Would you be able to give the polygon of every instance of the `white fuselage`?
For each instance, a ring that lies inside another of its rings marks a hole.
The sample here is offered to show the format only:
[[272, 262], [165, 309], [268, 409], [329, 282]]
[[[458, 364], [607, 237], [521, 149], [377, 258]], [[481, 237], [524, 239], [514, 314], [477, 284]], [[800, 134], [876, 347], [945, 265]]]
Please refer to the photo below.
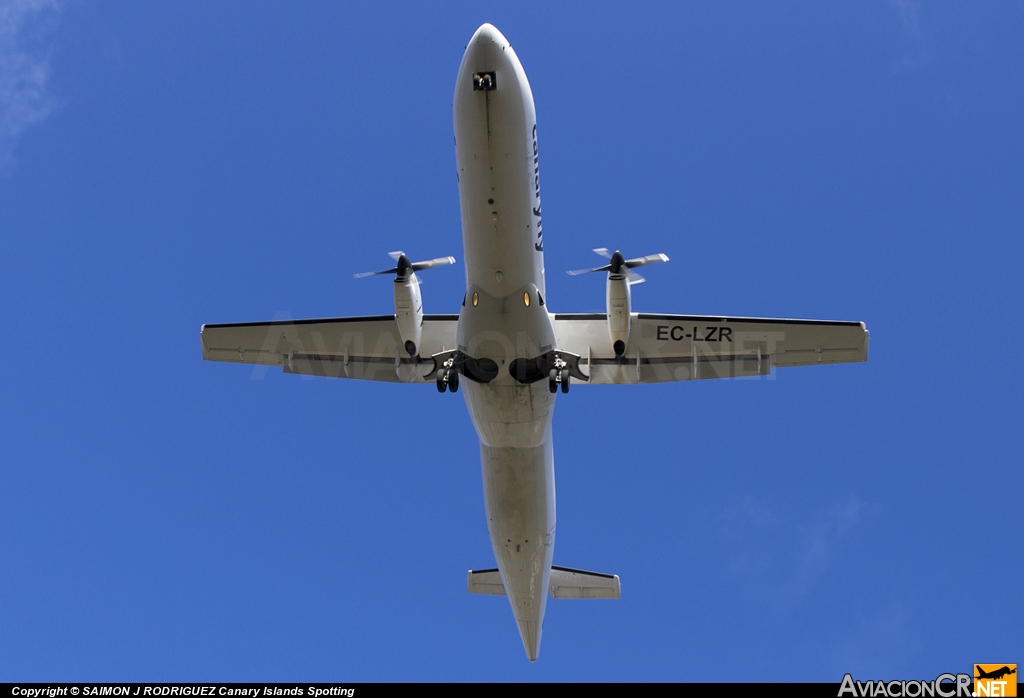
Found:
[[489, 383], [463, 382], [465, 400], [480, 440], [484, 490], [488, 527], [498, 567], [529, 658], [538, 656], [555, 536], [555, 498], [551, 424], [555, 395], [549, 392], [547, 379], [523, 385], [510, 374], [509, 366], [514, 359], [532, 359], [555, 348], [552, 322], [544, 302], [545, 291], [535, 111], [531, 89], [518, 58], [503, 35], [487, 23], [475, 33], [466, 50], [458, 74], [453, 107], [467, 287], [458, 327], [458, 349], [470, 357], [492, 359], [499, 367], [498, 377]]

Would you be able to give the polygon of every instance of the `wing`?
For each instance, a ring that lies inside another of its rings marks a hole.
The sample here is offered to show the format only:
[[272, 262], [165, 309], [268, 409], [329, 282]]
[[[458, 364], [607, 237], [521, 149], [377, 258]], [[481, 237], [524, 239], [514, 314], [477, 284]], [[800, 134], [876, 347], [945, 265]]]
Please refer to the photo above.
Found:
[[856, 322], [635, 313], [631, 315], [629, 342], [623, 357], [618, 361], [613, 353], [605, 314], [555, 314], [554, 327], [558, 349], [582, 356], [581, 366], [590, 358], [589, 382], [599, 384], [622, 383], [650, 383], [701, 379], [767, 375], [772, 367], [858, 362], [867, 361], [869, 336], [864, 323]]
[[[396, 318], [391, 316], [381, 316], [202, 325], [201, 336], [203, 358], [207, 360], [283, 367], [284, 373], [290, 373], [391, 382], [423, 383], [434, 368], [432, 360], [409, 357], [403, 349]], [[458, 315], [424, 315], [420, 355], [424, 357], [455, 347]]]

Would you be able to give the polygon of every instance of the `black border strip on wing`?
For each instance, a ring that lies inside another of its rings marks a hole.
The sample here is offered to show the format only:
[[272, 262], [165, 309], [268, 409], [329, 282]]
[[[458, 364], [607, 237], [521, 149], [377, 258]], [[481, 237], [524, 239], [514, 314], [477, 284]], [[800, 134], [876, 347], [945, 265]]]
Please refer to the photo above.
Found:
[[[857, 321], [818, 320], [775, 318], [711, 316], [638, 313], [637, 318], [641, 320], [659, 320], [697, 322], [738, 322], [776, 324], [794, 324], [828, 326], [863, 326], [864, 323]], [[571, 314], [555, 314], [555, 320], [606, 320], [607, 316], [605, 313], [575, 313]]]
[[[396, 315], [379, 315], [373, 316], [326, 318], [263, 321], [259, 322], [225, 323], [216, 324], [210, 323], [202, 325], [203, 327], [214, 328], [246, 327], [317, 324], [383, 321], [394, 320]], [[425, 314], [423, 317], [424, 321], [457, 321], [460, 316], [456, 314]]]

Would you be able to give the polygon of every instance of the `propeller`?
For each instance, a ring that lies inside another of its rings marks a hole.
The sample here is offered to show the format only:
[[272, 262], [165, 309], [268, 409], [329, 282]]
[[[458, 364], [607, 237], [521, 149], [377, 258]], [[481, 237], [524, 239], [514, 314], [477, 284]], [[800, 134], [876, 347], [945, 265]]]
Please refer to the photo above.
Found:
[[363, 278], [375, 275], [396, 274], [399, 280], [407, 279], [412, 273], [435, 267], [448, 265], [456, 263], [455, 258], [450, 256], [412, 263], [403, 251], [395, 251], [387, 254], [397, 263], [394, 268], [378, 271], [358, 273], [354, 274], [355, 278]]
[[606, 271], [612, 274], [624, 274], [631, 285], [644, 282], [645, 278], [632, 271], [633, 268], [649, 264], [669, 261], [668, 256], [662, 253], [626, 260], [618, 250], [611, 254], [607, 248], [595, 248], [594, 252], [611, 261], [608, 265], [595, 268], [569, 271], [568, 275], [575, 276], [587, 273]]

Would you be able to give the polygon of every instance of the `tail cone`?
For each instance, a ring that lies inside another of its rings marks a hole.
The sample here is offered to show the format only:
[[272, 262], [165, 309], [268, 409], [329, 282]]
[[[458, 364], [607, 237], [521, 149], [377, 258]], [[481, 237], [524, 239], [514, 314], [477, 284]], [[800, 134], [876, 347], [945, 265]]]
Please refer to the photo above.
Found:
[[542, 628], [540, 624], [535, 621], [519, 621], [518, 624], [525, 651], [528, 658], [531, 662], [536, 661], [539, 655]]

